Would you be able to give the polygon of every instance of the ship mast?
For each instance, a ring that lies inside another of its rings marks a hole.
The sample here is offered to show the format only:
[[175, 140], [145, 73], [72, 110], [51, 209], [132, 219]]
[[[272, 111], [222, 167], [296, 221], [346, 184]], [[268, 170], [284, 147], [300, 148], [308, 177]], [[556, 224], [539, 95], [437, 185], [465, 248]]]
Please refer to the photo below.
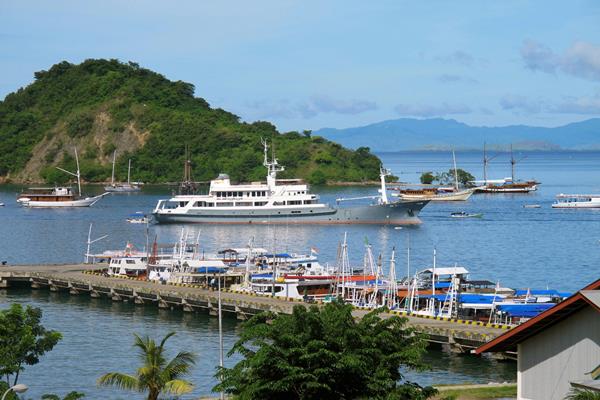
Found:
[[115, 169], [116, 155], [116, 150], [114, 150], [113, 155], [112, 169], [111, 180], [111, 186], [114, 186]]
[[268, 156], [268, 145], [267, 141], [261, 138], [261, 142], [264, 148], [264, 159], [263, 164], [267, 169], [267, 184], [271, 192], [275, 191], [277, 173], [284, 171], [284, 167], [279, 165], [278, 161], [275, 157], [274, 144], [272, 154], [271, 161], [269, 161]]
[[128, 162], [128, 175], [127, 182], [129, 186], [130, 183], [130, 177], [131, 163], [131, 159], [129, 159]]
[[78, 193], [81, 198], [81, 189], [80, 170], [78, 156], [76, 146], [74, 149], [75, 153], [77, 172], [75, 173], [71, 172], [64, 169], [60, 167], [55, 167], [58, 169], [68, 174], [76, 177], [77, 178], [78, 188]]
[[453, 161], [455, 186], [455, 189], [458, 193], [459, 188], [458, 181], [458, 176], [456, 162], [455, 153], [453, 149], [452, 151]]
[[514, 158], [513, 150], [513, 146], [511, 143], [510, 147], [511, 157], [510, 164], [511, 162], [511, 180], [514, 184], [515, 180], [515, 168], [516, 164], [526, 158], [528, 157], [526, 156], [524, 156], [518, 160]]

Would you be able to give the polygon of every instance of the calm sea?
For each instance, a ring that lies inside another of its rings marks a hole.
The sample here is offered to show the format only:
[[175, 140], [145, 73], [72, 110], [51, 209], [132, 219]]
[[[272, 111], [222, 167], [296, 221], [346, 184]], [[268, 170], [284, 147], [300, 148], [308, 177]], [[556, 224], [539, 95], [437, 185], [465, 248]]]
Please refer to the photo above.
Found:
[[[437, 247], [438, 265], [463, 265], [475, 279], [488, 279], [515, 288], [554, 288], [572, 292], [599, 277], [600, 210], [554, 210], [549, 207], [558, 193], [600, 193], [600, 153], [520, 153], [516, 159], [524, 158], [517, 166], [517, 178], [542, 181], [539, 191], [531, 194], [495, 195], [475, 195], [467, 202], [428, 205], [421, 214], [423, 225], [398, 230], [391, 227], [365, 226], [187, 226], [190, 237], [198, 237], [206, 253], [228, 246], [245, 246], [252, 237], [254, 245], [278, 251], [308, 252], [311, 246], [318, 248], [321, 261], [334, 263], [338, 243], [346, 232], [349, 240], [351, 260], [357, 264], [362, 262], [365, 237], [387, 261], [394, 246], [398, 255], [398, 274], [403, 275], [407, 268], [405, 252], [409, 241], [411, 249], [410, 270], [423, 269], [430, 265], [433, 248]], [[213, 376], [218, 360], [216, 319], [198, 314], [191, 315], [111, 302], [51, 293], [21, 290], [0, 292], [0, 308], [17, 301], [42, 307], [46, 325], [63, 332], [64, 340], [36, 366], [27, 368], [21, 380], [31, 387], [28, 397], [37, 398], [44, 392], [86, 391], [88, 398], [137, 398], [131, 395], [94, 387], [96, 378], [107, 371], [133, 372], [136, 365], [132, 343], [132, 331], [157, 337], [173, 330], [179, 332], [172, 340], [173, 349], [190, 349], [200, 356], [192, 378], [197, 387], [195, 394], [208, 394], [215, 382]], [[142, 249], [146, 241], [145, 227], [124, 222], [129, 213], [140, 211], [150, 212], [157, 200], [169, 194], [168, 188], [148, 188], [141, 194], [108, 196], [90, 209], [58, 210], [35, 210], [19, 208], [15, 202], [17, 186], [0, 186], [0, 201], [7, 205], [0, 208], [0, 259], [12, 264], [78, 262], [83, 260], [89, 226], [93, 222], [92, 238], [108, 234], [108, 238], [93, 244], [92, 251], [122, 248], [128, 240]], [[433, 369], [424, 373], [408, 373], [411, 379], [423, 384], [515, 380], [515, 364], [467, 356], [457, 356], [434, 350], [427, 357]], [[424, 171], [448, 171], [453, 161], [448, 153], [380, 153], [385, 165], [404, 181], [416, 181]], [[375, 194], [376, 187], [315, 188], [325, 202], [334, 202], [336, 198]], [[149, 236], [163, 243], [175, 242], [181, 233], [182, 225], [152, 226]], [[458, 166], [481, 178], [481, 153], [457, 153]], [[492, 162], [488, 171], [490, 179], [510, 176], [509, 155], [500, 153]], [[234, 319], [225, 319], [225, 344], [228, 349], [237, 337], [239, 325]], [[484, 213], [483, 219], [452, 220], [450, 212], [463, 211]], [[539, 209], [522, 208], [526, 204], [541, 204]], [[88, 187], [89, 194], [100, 191], [99, 187]]]

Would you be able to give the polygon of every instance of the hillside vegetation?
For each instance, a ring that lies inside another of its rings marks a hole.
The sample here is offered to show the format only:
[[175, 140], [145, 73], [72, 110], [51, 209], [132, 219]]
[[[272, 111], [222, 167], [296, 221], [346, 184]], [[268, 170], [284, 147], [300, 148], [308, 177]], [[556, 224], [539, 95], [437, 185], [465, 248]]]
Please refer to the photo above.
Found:
[[117, 178], [126, 179], [128, 158], [132, 158], [132, 179], [147, 182], [173, 182], [181, 179], [186, 145], [191, 155], [194, 179], [200, 181], [212, 179], [220, 172], [228, 173], [236, 181], [263, 180], [266, 172], [262, 164], [262, 137], [273, 143], [277, 157], [287, 170], [280, 177], [301, 177], [312, 183], [350, 181], [356, 182], [377, 179], [380, 160], [364, 147], [351, 152], [340, 145], [306, 132], [279, 133], [273, 125], [267, 122], [243, 123], [238, 116], [224, 110], [211, 108], [205, 100], [194, 96], [195, 88], [191, 83], [170, 81], [163, 76], [132, 63], [123, 63], [116, 60], [87, 60], [79, 65], [62, 62], [45, 71], [35, 72], [35, 82], [9, 95], [0, 103], [0, 176], [3, 181], [24, 182], [46, 181], [52, 183], [65, 181], [69, 177], [53, 168], [57, 166], [74, 170], [73, 148], [77, 147], [80, 156], [82, 176], [87, 181], [105, 181], [110, 178], [113, 150], [117, 151]]

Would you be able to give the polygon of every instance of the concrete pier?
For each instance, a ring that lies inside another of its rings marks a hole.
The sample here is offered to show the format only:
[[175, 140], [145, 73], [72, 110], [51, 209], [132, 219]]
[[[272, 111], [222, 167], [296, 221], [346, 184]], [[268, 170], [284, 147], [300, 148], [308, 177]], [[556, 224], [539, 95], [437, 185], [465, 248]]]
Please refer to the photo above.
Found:
[[[95, 272], [99, 265], [48, 265], [4, 266], [0, 267], [0, 289], [10, 289], [11, 284], [19, 282], [31, 285], [34, 290], [47, 288], [52, 291], [62, 291], [79, 296], [87, 294], [94, 298], [104, 297], [117, 301], [129, 301], [138, 305], [155, 305], [163, 309], [181, 309], [186, 312], [204, 311], [212, 315], [217, 315], [217, 291], [184, 284], [169, 285], [128, 278], [108, 277]], [[409, 325], [426, 334], [430, 342], [449, 346], [452, 351], [466, 352], [498, 336], [510, 327], [471, 321], [449, 319], [420, 317], [397, 311], [382, 314], [383, 318], [395, 315], [406, 316]], [[221, 291], [222, 312], [234, 314], [239, 320], [245, 320], [258, 313], [264, 311], [290, 314], [295, 305], [306, 304], [301, 301], [290, 299], [289, 300], [233, 291], [226, 289]], [[371, 310], [364, 309], [354, 309], [354, 316], [360, 318]]]

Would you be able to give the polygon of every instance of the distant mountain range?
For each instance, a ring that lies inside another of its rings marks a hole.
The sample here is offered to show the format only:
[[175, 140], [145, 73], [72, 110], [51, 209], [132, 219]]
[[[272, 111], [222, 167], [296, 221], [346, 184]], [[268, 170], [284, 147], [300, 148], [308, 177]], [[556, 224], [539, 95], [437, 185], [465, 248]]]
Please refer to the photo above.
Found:
[[452, 149], [463, 150], [481, 149], [485, 141], [491, 149], [507, 149], [511, 143], [516, 150], [600, 150], [600, 118], [596, 118], [552, 128], [519, 125], [500, 127], [486, 127], [470, 126], [452, 119], [416, 119], [405, 118], [390, 120], [359, 127], [343, 129], [325, 128], [315, 131], [314, 135], [319, 135], [350, 148], [368, 147], [375, 152], [413, 150], [430, 150], [439, 151]]

